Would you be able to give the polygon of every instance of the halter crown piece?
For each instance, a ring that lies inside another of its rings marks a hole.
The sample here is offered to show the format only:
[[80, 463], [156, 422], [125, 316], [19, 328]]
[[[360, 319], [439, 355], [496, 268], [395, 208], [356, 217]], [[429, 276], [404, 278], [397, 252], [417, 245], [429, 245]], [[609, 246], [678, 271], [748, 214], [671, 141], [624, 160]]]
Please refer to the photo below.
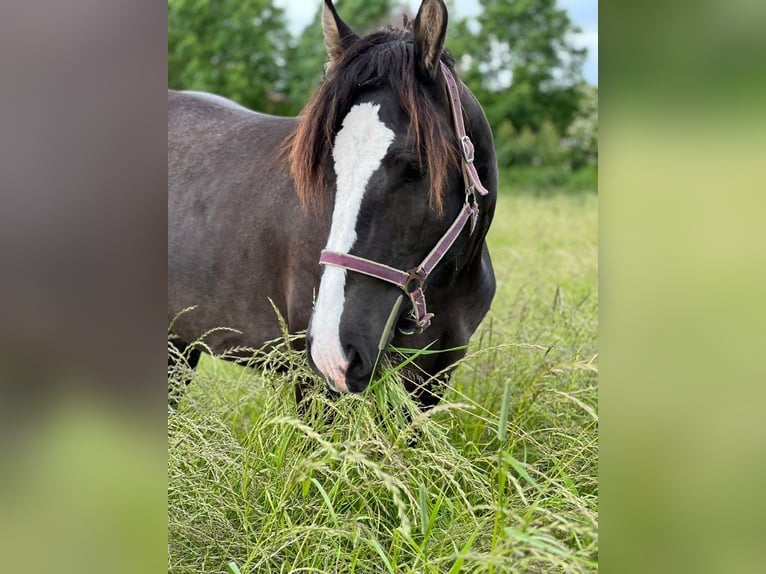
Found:
[[453, 75], [444, 63], [440, 63], [450, 100], [454, 127], [462, 149], [462, 169], [465, 185], [465, 203], [453, 223], [420, 264], [406, 272], [371, 260], [345, 253], [323, 250], [319, 260], [319, 264], [340, 267], [379, 279], [399, 287], [410, 300], [412, 307], [408, 318], [411, 325], [399, 330], [405, 334], [420, 333], [429, 327], [434, 314], [427, 312], [424, 285], [429, 276], [457, 239], [468, 221], [471, 221], [470, 232], [473, 233], [478, 218], [479, 210], [475, 194], [487, 195], [488, 191], [481, 183], [474, 164], [474, 146], [465, 129], [458, 85]]

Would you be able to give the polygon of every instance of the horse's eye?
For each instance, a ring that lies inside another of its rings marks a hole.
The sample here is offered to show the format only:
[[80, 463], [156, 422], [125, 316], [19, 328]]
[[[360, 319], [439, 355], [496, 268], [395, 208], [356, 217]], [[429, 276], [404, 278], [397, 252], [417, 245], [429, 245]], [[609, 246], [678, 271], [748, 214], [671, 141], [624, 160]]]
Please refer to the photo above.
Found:
[[407, 162], [404, 169], [404, 179], [411, 181], [417, 181], [423, 178], [426, 174], [426, 169], [424, 165], [419, 162], [415, 161], [413, 162]]

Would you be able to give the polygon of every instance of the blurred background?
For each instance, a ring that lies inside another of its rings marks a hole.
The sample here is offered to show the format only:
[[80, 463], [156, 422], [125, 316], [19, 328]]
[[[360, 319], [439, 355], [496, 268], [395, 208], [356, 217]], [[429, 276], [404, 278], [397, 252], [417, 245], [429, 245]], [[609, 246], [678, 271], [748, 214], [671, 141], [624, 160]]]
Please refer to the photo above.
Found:
[[[598, 17], [596, 0], [448, 0], [450, 18], [446, 45], [457, 58], [459, 73], [483, 105], [494, 134], [504, 189], [539, 193], [596, 191], [597, 184], [598, 138]], [[281, 115], [297, 115], [321, 80], [325, 59], [321, 23], [322, 3], [293, 0], [168, 0], [168, 84], [170, 88], [206, 91], [226, 96], [254, 110]], [[365, 33], [387, 24], [401, 25], [403, 14], [413, 19], [421, 2], [417, 0], [337, 0], [336, 7], [347, 24], [358, 33]]]

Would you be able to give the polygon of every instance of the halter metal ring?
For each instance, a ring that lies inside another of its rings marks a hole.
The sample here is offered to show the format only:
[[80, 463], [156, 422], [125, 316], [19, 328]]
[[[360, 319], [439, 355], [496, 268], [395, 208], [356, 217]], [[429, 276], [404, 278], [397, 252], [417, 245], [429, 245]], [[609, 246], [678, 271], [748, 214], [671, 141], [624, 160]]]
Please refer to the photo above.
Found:
[[418, 268], [413, 268], [408, 271], [408, 277], [406, 281], [403, 286], [404, 290], [409, 294], [414, 292], [419, 288], [423, 288], [425, 279], [419, 272]]

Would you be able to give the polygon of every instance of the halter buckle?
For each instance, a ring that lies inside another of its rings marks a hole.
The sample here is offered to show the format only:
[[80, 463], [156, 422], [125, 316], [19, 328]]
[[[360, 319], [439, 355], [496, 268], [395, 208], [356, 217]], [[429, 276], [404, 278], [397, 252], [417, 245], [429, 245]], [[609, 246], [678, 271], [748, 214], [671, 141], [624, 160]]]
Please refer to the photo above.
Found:
[[468, 135], [464, 135], [460, 140], [463, 153], [466, 163], [471, 164], [474, 162], [474, 157], [475, 151], [473, 143]]
[[404, 335], [410, 335], [419, 334], [426, 330], [431, 325], [431, 319], [435, 316], [431, 313], [427, 313], [421, 318], [419, 318], [414, 310], [410, 310], [398, 327], [399, 332]]

